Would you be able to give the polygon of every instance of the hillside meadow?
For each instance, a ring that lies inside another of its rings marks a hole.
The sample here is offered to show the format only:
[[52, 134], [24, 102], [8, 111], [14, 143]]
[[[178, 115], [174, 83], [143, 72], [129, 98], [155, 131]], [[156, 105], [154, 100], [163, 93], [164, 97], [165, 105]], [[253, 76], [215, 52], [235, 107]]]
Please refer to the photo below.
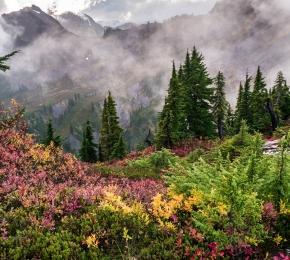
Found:
[[152, 148], [130, 154], [123, 160], [110, 163], [86, 164], [79, 161], [73, 156], [52, 145], [47, 147], [36, 143], [33, 136], [26, 133], [26, 123], [22, 120], [23, 110], [15, 103], [8, 109], [1, 109], [0, 117], [0, 259], [220, 259], [289, 259], [285, 252], [290, 238], [289, 175], [290, 169], [288, 149], [290, 138], [287, 134], [281, 139], [279, 155], [274, 156], [264, 155], [262, 150], [263, 142], [261, 135], [249, 135], [245, 123], [237, 135], [222, 142], [203, 143], [199, 141], [193, 142], [198, 144], [190, 149], [185, 146], [172, 151], [164, 149], [157, 152]]

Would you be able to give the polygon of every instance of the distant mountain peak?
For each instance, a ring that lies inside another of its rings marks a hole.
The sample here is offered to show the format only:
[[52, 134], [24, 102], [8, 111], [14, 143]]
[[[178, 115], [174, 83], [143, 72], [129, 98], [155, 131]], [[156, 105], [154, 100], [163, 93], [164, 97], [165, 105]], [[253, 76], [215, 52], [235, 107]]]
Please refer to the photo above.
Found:
[[77, 15], [77, 14], [71, 12], [67, 12], [62, 14], [57, 17], [58, 20], [62, 25], [65, 28], [69, 31], [77, 35], [85, 37], [102, 37], [104, 33], [104, 29], [100, 24], [96, 23], [94, 19], [90, 16], [84, 13], [84, 14]]

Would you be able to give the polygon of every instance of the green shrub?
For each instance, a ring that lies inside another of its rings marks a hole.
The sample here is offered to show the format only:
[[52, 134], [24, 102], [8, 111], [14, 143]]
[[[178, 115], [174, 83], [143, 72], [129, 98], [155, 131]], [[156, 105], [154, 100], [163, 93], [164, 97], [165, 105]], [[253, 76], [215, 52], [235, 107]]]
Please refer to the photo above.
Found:
[[175, 163], [178, 159], [177, 157], [173, 155], [170, 151], [166, 149], [162, 149], [161, 151], [158, 151], [150, 155], [136, 160], [130, 163], [129, 165], [134, 168], [141, 168], [152, 169], [155, 171], [159, 171], [162, 169], [168, 168], [170, 165]]

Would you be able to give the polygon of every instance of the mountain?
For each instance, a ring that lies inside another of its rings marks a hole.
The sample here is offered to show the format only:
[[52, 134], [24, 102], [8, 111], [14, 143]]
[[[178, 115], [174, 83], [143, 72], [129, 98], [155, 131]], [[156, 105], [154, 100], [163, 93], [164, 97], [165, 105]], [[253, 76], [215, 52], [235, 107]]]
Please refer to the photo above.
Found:
[[40, 36], [45, 34], [51, 37], [57, 37], [62, 36], [68, 32], [61, 26], [59, 22], [55, 20], [55, 19], [44, 12], [38, 7], [32, 4], [32, 7], [28, 7], [24, 8], [19, 11], [7, 14], [3, 14], [2, 17], [7, 24], [20, 28], [20, 33], [16, 38], [14, 44], [15, 48], [24, 47], [30, 44]]
[[[153, 128], [157, 113], [162, 105], [168, 85], [172, 60], [183, 62], [186, 50], [195, 46], [203, 52], [212, 77], [220, 70], [224, 71], [227, 81], [227, 95], [234, 106], [239, 81], [243, 80], [247, 71], [251, 74], [255, 73], [258, 65], [260, 65], [270, 86], [277, 71], [282, 70], [287, 74], [290, 70], [289, 58], [290, 54], [290, 8], [283, 5], [284, 1], [258, 0], [220, 0], [209, 14], [203, 15], [183, 15], [174, 17], [162, 23], [154, 23], [116, 28], [106, 28], [102, 37], [102, 28], [89, 18], [68, 13], [56, 18], [49, 16], [36, 7], [27, 8], [2, 16], [7, 24], [18, 29], [22, 33], [15, 39], [11, 37], [16, 46], [22, 46], [22, 52], [11, 61], [12, 70], [5, 75], [5, 79], [11, 86], [10, 90], [5, 90], [6, 96], [0, 90], [1, 98], [16, 96], [27, 107], [28, 111], [43, 111], [44, 107], [52, 107], [52, 110], [60, 104], [68, 104], [76, 94], [82, 97], [74, 102], [74, 106], [66, 106], [63, 114], [57, 117], [58, 124], [67, 137], [73, 115], [77, 117], [74, 127], [80, 129], [85, 120], [91, 116], [89, 107], [100, 105], [108, 90], [111, 90], [117, 101], [123, 126], [129, 131], [127, 135], [130, 140], [135, 136], [134, 143], [141, 142], [148, 132], [148, 128]], [[40, 112], [39, 116], [46, 120], [50, 115]], [[139, 124], [134, 130], [130, 126], [133, 120]]]
[[99, 24], [95, 22], [93, 18], [86, 14], [81, 15], [77, 15], [71, 12], [66, 12], [57, 17], [57, 19], [61, 24], [61, 25], [69, 31], [77, 35], [84, 37], [102, 37], [104, 33], [104, 28]]

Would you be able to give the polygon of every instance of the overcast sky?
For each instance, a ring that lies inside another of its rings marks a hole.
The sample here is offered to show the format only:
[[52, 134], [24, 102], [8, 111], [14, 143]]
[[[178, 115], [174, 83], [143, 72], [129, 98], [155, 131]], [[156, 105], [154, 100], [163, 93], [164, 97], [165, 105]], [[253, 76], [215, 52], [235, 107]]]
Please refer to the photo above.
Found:
[[142, 23], [148, 21], [161, 21], [176, 15], [185, 14], [197, 14], [195, 15], [206, 13], [212, 8], [216, 0], [0, 0], [0, 12], [8, 12], [18, 10], [23, 7], [34, 4], [46, 11], [55, 2], [58, 12], [61, 13], [67, 11], [71, 11], [76, 13], [83, 12], [89, 13], [91, 15], [98, 21], [103, 21], [106, 23], [111, 23], [115, 21], [118, 21], [123, 23], [128, 22]]

